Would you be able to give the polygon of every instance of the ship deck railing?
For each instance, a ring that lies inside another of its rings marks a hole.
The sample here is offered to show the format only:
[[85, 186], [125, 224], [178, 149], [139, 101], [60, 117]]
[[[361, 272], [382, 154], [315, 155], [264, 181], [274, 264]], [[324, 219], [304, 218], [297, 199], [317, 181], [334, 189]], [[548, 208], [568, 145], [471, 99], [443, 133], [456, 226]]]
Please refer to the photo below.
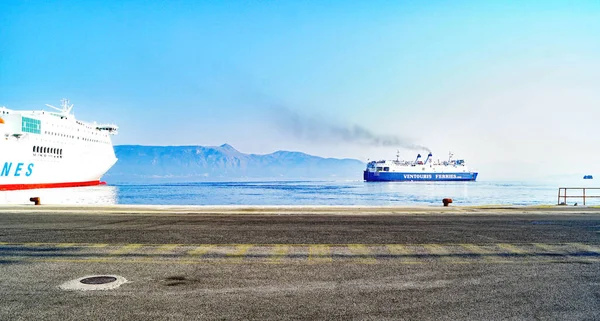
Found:
[[[557, 205], [567, 205], [567, 199], [582, 199], [583, 205], [586, 205], [586, 199], [595, 198], [600, 198], [600, 187], [560, 187], [558, 190], [558, 200]], [[568, 191], [574, 192], [568, 196]]]

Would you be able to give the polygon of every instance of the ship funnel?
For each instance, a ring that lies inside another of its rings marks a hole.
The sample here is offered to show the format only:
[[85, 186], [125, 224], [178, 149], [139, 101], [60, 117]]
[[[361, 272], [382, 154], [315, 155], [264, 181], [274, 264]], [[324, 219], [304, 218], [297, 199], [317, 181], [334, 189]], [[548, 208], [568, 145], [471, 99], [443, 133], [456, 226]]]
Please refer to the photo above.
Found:
[[430, 152], [427, 157], [426, 162], [425, 160], [424, 164], [427, 164], [431, 157], [432, 157], [432, 153]]
[[421, 156], [419, 153], [416, 158], [415, 163], [419, 162], [418, 161], [421, 157]]

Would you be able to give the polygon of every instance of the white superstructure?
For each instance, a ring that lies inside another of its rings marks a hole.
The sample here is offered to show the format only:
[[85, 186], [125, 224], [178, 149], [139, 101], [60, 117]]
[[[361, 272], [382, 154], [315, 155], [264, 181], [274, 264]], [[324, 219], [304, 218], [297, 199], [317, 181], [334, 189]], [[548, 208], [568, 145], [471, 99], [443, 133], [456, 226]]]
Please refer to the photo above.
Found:
[[47, 104], [54, 111], [19, 111], [0, 107], [0, 190], [11, 190], [20, 189], [96, 185], [101, 184], [100, 178], [117, 162], [111, 140], [111, 135], [116, 134], [119, 128], [115, 125], [90, 123], [77, 120], [72, 112], [73, 105], [69, 105], [69, 101], [63, 98], [61, 109]]

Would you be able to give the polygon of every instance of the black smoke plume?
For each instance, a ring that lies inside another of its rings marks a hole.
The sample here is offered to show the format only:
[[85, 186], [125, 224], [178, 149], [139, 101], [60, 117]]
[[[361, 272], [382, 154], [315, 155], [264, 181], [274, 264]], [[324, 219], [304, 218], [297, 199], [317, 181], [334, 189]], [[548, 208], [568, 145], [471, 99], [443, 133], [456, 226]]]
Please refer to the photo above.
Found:
[[394, 147], [415, 150], [424, 150], [431, 152], [427, 147], [413, 143], [410, 139], [392, 135], [384, 135], [376, 134], [366, 128], [359, 125], [342, 125], [320, 118], [303, 116], [286, 108], [275, 108], [272, 113], [277, 117], [277, 121], [283, 131], [289, 133], [298, 138], [316, 143], [343, 143], [382, 147]]

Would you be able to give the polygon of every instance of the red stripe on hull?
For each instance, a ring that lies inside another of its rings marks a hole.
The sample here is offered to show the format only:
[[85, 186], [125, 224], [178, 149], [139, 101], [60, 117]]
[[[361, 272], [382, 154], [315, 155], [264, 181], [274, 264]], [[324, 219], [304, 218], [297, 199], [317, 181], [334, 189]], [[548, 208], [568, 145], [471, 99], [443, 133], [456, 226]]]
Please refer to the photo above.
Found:
[[56, 183], [50, 183], [28, 184], [14, 184], [0, 185], [0, 191], [13, 190], [40, 189], [43, 188], [58, 188], [75, 187], [90, 186], [103, 185], [107, 183], [97, 180], [95, 181], [76, 182]]

